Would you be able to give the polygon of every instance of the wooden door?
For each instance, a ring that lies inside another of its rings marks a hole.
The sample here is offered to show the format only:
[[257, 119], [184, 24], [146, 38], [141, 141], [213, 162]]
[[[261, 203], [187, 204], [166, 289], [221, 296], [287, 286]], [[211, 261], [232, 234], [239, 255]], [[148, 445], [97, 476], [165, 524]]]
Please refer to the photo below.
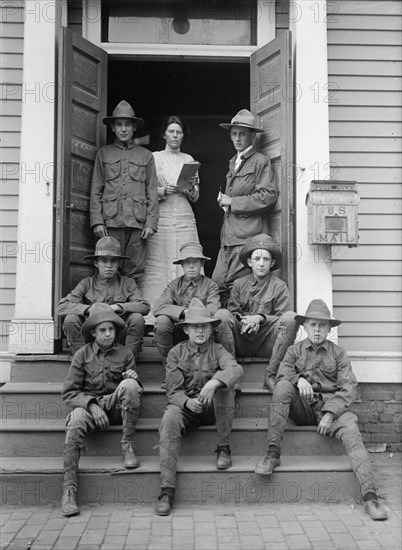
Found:
[[[58, 47], [58, 87], [59, 93], [57, 119], [57, 180], [55, 216], [55, 303], [66, 294], [84, 277], [93, 274], [92, 262], [82, 260], [84, 256], [91, 253], [94, 248], [94, 239], [89, 223], [89, 203], [90, 187], [94, 162], [98, 148], [105, 143], [106, 127], [101, 121], [106, 114], [107, 84], [107, 53], [67, 28], [63, 28]], [[56, 339], [60, 334], [60, 327], [57, 327]]]
[[291, 63], [291, 33], [287, 31], [281, 34], [275, 39], [256, 51], [251, 57], [251, 73], [250, 94], [251, 110], [256, 118], [257, 125], [266, 131], [258, 137], [258, 150], [269, 157], [274, 168], [279, 188], [279, 198], [275, 207], [269, 214], [271, 236], [276, 242], [280, 243], [284, 258], [281, 274], [281, 278], [288, 284], [294, 303], [294, 282], [295, 262], [297, 258], [297, 250], [294, 232], [294, 174], [293, 151], [293, 83]]

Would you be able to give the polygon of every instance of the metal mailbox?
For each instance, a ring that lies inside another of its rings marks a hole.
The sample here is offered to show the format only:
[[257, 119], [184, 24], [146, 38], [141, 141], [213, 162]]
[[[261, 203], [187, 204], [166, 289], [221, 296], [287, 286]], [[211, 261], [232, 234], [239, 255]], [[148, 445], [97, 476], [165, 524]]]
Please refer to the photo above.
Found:
[[358, 183], [350, 181], [328, 180], [312, 180], [306, 199], [306, 204], [308, 208], [308, 244], [347, 245], [350, 247], [354, 247], [358, 246], [358, 207], [359, 199], [358, 192]]

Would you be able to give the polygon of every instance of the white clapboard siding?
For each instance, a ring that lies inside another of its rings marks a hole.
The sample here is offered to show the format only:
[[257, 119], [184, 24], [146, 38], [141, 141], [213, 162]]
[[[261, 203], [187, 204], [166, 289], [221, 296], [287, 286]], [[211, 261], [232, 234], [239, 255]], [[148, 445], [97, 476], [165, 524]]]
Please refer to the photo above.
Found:
[[353, 351], [399, 351], [401, 344], [401, 165], [400, 161], [401, 141], [401, 35], [402, 23], [400, 2], [381, 0], [336, 0], [331, 3], [331, 14], [328, 18], [328, 80], [333, 86], [329, 99], [330, 159], [335, 179], [358, 181], [360, 194], [359, 217], [360, 238], [358, 248], [333, 247], [334, 316], [344, 320], [338, 331], [340, 344]]
[[0, 7], [0, 100], [1, 104], [0, 119], [0, 230], [0, 352], [6, 352], [8, 347], [9, 322], [14, 317], [16, 274], [17, 238], [18, 204], [21, 119], [21, 110], [23, 75], [22, 67], [23, 63], [24, 2], [0, 0]]

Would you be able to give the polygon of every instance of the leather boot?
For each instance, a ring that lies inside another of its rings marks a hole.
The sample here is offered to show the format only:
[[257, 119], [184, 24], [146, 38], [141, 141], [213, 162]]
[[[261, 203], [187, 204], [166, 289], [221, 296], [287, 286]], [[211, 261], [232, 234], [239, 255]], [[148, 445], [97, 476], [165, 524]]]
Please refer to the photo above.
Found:
[[158, 501], [155, 507], [155, 514], [162, 516], [166, 516], [170, 514], [173, 504], [175, 492], [175, 488], [162, 488], [160, 496], [158, 497]]
[[232, 465], [231, 452], [229, 447], [218, 447], [216, 451], [217, 455], [216, 460], [216, 467], [221, 470], [230, 468]]
[[275, 385], [275, 376], [271, 375], [267, 369], [264, 375], [263, 389], [265, 389], [269, 391], [271, 393], [273, 393]]
[[77, 505], [76, 496], [77, 489], [70, 485], [64, 487], [62, 499], [61, 511], [64, 516], [71, 516], [79, 514], [79, 509]]
[[126, 441], [122, 441], [123, 467], [129, 469], [137, 468], [141, 465], [137, 456], [136, 456], [133, 443]]

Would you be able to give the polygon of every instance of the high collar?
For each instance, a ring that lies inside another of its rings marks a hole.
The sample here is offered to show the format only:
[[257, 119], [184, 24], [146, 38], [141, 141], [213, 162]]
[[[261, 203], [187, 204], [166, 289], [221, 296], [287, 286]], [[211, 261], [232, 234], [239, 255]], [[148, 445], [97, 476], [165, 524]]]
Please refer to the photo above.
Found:
[[304, 341], [305, 348], [308, 349], [317, 350], [317, 351], [322, 348], [323, 348], [327, 351], [328, 351], [329, 345], [329, 340], [327, 339], [319, 346], [318, 347], [314, 347], [314, 346], [308, 338]]
[[189, 340], [186, 342], [189, 349], [192, 353], [197, 353], [203, 352], [207, 350], [209, 346], [209, 338], [205, 343], [200, 346]]
[[111, 279], [101, 278], [98, 272], [96, 276], [96, 281], [101, 284], [106, 285], [110, 285], [119, 280], [120, 277], [118, 273]]
[[255, 276], [253, 272], [250, 275], [251, 283], [253, 287], [257, 286], [261, 286], [266, 284], [270, 281], [271, 275], [271, 271], [265, 278], [261, 280], [258, 280]]
[[195, 285], [193, 286], [198, 286], [198, 285], [202, 279], [202, 276], [201, 273], [197, 279], [190, 279], [185, 275], [183, 275], [183, 284], [188, 287], [191, 284]]
[[165, 148], [165, 152], [166, 152], [171, 155], [177, 155], [181, 153], [180, 148], [178, 150], [170, 148], [168, 144], [166, 144]]
[[97, 343], [96, 341], [93, 341], [92, 346], [92, 348], [95, 354], [96, 355], [100, 353], [102, 353], [106, 354], [111, 351], [115, 349], [116, 349], [116, 340], [111, 347], [104, 351], [103, 351]]
[[137, 145], [136, 144], [133, 139], [128, 142], [122, 142], [116, 138], [114, 142], [114, 145], [121, 149], [127, 148], [130, 149]]
[[254, 146], [255, 145], [252, 145], [248, 147], [248, 148], [241, 152], [236, 154], [232, 159], [232, 160], [234, 163], [239, 155], [243, 162], [243, 160], [246, 160], [256, 152]]

